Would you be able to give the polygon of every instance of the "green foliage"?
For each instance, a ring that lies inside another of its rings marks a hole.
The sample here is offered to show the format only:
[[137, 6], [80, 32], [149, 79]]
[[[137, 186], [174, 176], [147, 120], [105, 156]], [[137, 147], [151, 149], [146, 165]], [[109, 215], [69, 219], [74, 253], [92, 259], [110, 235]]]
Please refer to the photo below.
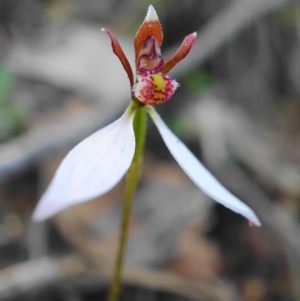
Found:
[[0, 106], [4, 105], [8, 100], [10, 96], [10, 93], [12, 89], [13, 83], [13, 77], [7, 65], [3, 64], [0, 64]]
[[11, 91], [13, 87], [13, 76], [10, 70], [6, 64], [0, 64], [0, 142], [3, 142], [19, 134], [24, 128], [24, 119], [22, 115], [16, 105], [12, 102], [11, 97]]
[[283, 26], [287, 29], [292, 30], [294, 30], [296, 26], [299, 26], [299, 21], [297, 22], [295, 22], [295, 20], [299, 20], [300, 16], [300, 5], [295, 3], [290, 5], [284, 6], [276, 11], [274, 15], [275, 15], [276, 20]]
[[171, 129], [177, 136], [182, 137], [189, 138], [190, 134], [190, 130], [188, 128], [187, 121], [185, 117], [179, 112], [172, 114], [170, 118], [168, 120], [168, 125]]
[[206, 72], [198, 69], [194, 69], [184, 76], [183, 80], [183, 84], [187, 87], [186, 88], [193, 92], [202, 92], [211, 86], [211, 85], [213, 81], [212, 77]]
[[234, 156], [230, 155], [226, 158], [226, 165], [232, 167], [237, 167], [241, 168], [242, 167], [241, 162], [239, 159]]

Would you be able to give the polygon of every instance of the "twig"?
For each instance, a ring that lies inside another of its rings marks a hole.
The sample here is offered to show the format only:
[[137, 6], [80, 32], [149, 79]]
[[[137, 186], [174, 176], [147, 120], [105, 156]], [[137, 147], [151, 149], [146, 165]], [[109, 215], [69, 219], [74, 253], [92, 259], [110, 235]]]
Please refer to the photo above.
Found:
[[[93, 278], [97, 285], [97, 287], [106, 285], [108, 277], [110, 277], [110, 273], [111, 267], [106, 266], [97, 271], [91, 271], [85, 264], [79, 256], [71, 255], [61, 259], [51, 258], [47, 257], [19, 264], [0, 271], [0, 298], [11, 298], [20, 294], [28, 292], [55, 283], [63, 281], [70, 281], [78, 279], [78, 276], [84, 276], [89, 278], [89, 282]], [[123, 283], [125, 284], [146, 286], [152, 288], [181, 295], [190, 298], [194, 300], [205, 301], [213, 300], [218, 301], [234, 300], [234, 298], [225, 284], [220, 281], [213, 284], [199, 283], [201, 282], [193, 283], [181, 277], [169, 273], [126, 268], [124, 271]]]
[[75, 256], [71, 256], [63, 259], [57, 259], [45, 257], [37, 260], [30, 261], [7, 268], [0, 272], [0, 298], [9, 298], [28, 291], [53, 283], [62, 279], [73, 277], [82, 273], [87, 270], [81, 261]]

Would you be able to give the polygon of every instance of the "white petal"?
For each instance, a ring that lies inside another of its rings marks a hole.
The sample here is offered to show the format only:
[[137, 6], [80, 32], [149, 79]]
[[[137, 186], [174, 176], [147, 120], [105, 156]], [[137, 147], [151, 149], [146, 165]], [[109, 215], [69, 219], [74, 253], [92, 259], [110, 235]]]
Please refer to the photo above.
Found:
[[134, 113], [130, 114], [125, 112], [123, 116], [114, 122], [103, 128], [87, 138], [80, 143], [71, 150], [62, 162], [46, 192], [42, 197], [33, 215], [33, 219], [37, 221], [43, 220], [72, 205], [83, 202], [105, 193], [115, 186], [127, 171], [131, 163], [134, 154], [135, 146], [135, 140], [132, 123]]
[[184, 171], [201, 190], [216, 201], [235, 212], [242, 215], [255, 225], [260, 226], [260, 222], [251, 208], [245, 204], [226, 189], [199, 161], [187, 148], [171, 131], [162, 120], [156, 111], [152, 107], [148, 107], [148, 111], [159, 131], [165, 143], [173, 156]]

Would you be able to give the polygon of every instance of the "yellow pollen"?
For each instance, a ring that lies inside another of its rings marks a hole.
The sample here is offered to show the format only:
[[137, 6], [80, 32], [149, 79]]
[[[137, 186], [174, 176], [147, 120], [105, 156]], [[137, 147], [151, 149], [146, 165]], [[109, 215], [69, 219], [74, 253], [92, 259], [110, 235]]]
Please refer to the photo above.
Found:
[[151, 76], [153, 80], [153, 82], [155, 86], [155, 90], [165, 90], [166, 86], [166, 81], [161, 74], [152, 74]]

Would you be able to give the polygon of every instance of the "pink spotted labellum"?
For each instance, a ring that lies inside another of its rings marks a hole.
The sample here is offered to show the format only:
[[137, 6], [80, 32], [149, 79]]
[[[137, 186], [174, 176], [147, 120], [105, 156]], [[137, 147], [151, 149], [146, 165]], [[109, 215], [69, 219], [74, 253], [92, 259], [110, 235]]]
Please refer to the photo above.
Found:
[[[129, 63], [116, 37], [107, 29], [103, 29], [110, 37], [113, 51], [119, 59], [128, 76], [132, 93], [132, 100], [142, 106], [146, 106], [147, 111], [157, 127], [166, 145], [175, 159], [192, 181], [209, 196], [216, 201], [237, 213], [242, 215], [255, 225], [259, 226], [260, 222], [254, 212], [250, 208], [221, 185], [214, 177], [172, 132], [163, 121], [156, 111], [153, 106], [168, 101], [178, 87], [178, 83], [166, 74], [189, 53], [196, 38], [196, 32], [186, 36], [178, 49], [165, 63], [160, 51], [163, 35], [160, 22], [152, 5], [150, 5], [145, 19], [134, 38], [134, 43], [136, 70], [136, 82]], [[72, 149], [62, 162], [47, 190], [42, 197], [33, 215], [34, 220], [40, 221], [50, 217], [70, 206], [81, 203], [105, 193], [114, 187], [126, 173], [130, 166], [135, 152], [135, 136], [133, 128], [133, 121], [136, 110], [134, 106], [130, 106], [121, 117], [84, 140]]]

